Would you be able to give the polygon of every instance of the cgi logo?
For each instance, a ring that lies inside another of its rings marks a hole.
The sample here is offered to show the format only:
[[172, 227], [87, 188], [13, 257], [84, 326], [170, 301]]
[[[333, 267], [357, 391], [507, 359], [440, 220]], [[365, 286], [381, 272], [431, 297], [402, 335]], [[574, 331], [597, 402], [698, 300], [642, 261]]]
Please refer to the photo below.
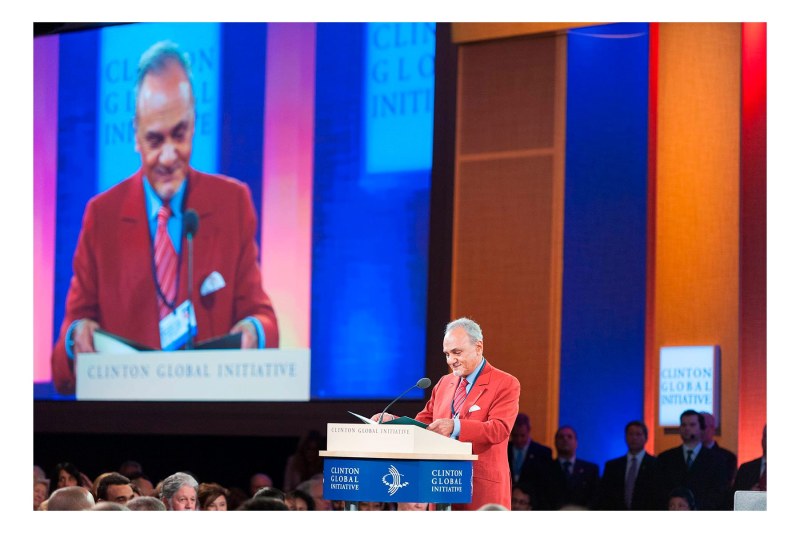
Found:
[[[404, 487], [408, 485], [408, 482], [402, 483], [401, 480], [402, 475], [400, 473], [392, 464], [389, 469], [389, 473], [384, 475], [382, 478], [382, 482], [389, 487], [388, 491], [389, 495], [394, 495], [399, 489]], [[391, 482], [387, 482], [387, 477], [391, 477]]]

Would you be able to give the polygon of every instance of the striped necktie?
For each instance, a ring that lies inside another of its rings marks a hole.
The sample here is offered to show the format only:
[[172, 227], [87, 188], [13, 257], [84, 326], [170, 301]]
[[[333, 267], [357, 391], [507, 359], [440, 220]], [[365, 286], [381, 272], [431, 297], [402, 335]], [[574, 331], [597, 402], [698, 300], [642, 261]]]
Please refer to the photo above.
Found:
[[466, 398], [466, 392], [467, 382], [466, 378], [461, 378], [461, 379], [455, 393], [453, 401], [453, 419], [457, 416], [463, 405]]
[[172, 213], [168, 204], [163, 204], [158, 213], [154, 255], [155, 255], [156, 279], [161, 292], [165, 298], [158, 297], [160, 319], [170, 313], [172, 309], [164, 300], [174, 305], [177, 294], [177, 286], [176, 282], [178, 257], [169, 237], [167, 229], [167, 222]]

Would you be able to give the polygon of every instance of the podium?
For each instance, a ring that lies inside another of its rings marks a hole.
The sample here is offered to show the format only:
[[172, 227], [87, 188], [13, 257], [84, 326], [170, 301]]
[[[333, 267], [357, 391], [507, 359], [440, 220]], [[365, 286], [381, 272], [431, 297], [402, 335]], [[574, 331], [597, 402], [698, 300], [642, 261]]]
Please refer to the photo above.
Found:
[[413, 425], [383, 424], [327, 424], [327, 450], [319, 451], [324, 460], [324, 498], [330, 500], [344, 500], [348, 510], [356, 510], [356, 502], [423, 502], [436, 504], [438, 509], [449, 509], [452, 503], [469, 503], [472, 499], [472, 466], [478, 455], [472, 455], [472, 443], [463, 443]]

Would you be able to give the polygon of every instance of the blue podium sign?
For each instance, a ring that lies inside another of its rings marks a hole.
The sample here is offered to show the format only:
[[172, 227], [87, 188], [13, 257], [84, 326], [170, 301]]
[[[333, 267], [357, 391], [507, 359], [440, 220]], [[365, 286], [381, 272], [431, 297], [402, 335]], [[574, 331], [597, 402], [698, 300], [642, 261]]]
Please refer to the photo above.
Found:
[[466, 460], [365, 459], [337, 458], [325, 457], [324, 462], [324, 498], [330, 500], [340, 500], [356, 502], [422, 502], [442, 504], [461, 503], [469, 503], [472, 498], [472, 461]]

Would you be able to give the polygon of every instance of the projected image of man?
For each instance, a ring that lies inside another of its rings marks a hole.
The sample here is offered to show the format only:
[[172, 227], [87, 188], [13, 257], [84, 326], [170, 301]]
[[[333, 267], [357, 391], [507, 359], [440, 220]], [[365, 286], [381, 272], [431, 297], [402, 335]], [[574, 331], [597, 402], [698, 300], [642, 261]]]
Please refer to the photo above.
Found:
[[[195, 103], [190, 66], [183, 52], [172, 42], [157, 42], [141, 56], [136, 86], [135, 147], [141, 158], [141, 168], [131, 177], [89, 200], [73, 261], [73, 275], [67, 296], [65, 317], [52, 357], [54, 384], [60, 394], [75, 393], [75, 354], [95, 352], [94, 333], [99, 328], [152, 348], [168, 350], [182, 348], [194, 333], [198, 342], [229, 333], [241, 333], [241, 348], [278, 347], [277, 319], [270, 300], [262, 288], [255, 238], [257, 221], [248, 186], [230, 177], [201, 173], [190, 166], [195, 125]], [[192, 298], [189, 302], [187, 251], [184, 222], [196, 213], [198, 225], [194, 239]]]

